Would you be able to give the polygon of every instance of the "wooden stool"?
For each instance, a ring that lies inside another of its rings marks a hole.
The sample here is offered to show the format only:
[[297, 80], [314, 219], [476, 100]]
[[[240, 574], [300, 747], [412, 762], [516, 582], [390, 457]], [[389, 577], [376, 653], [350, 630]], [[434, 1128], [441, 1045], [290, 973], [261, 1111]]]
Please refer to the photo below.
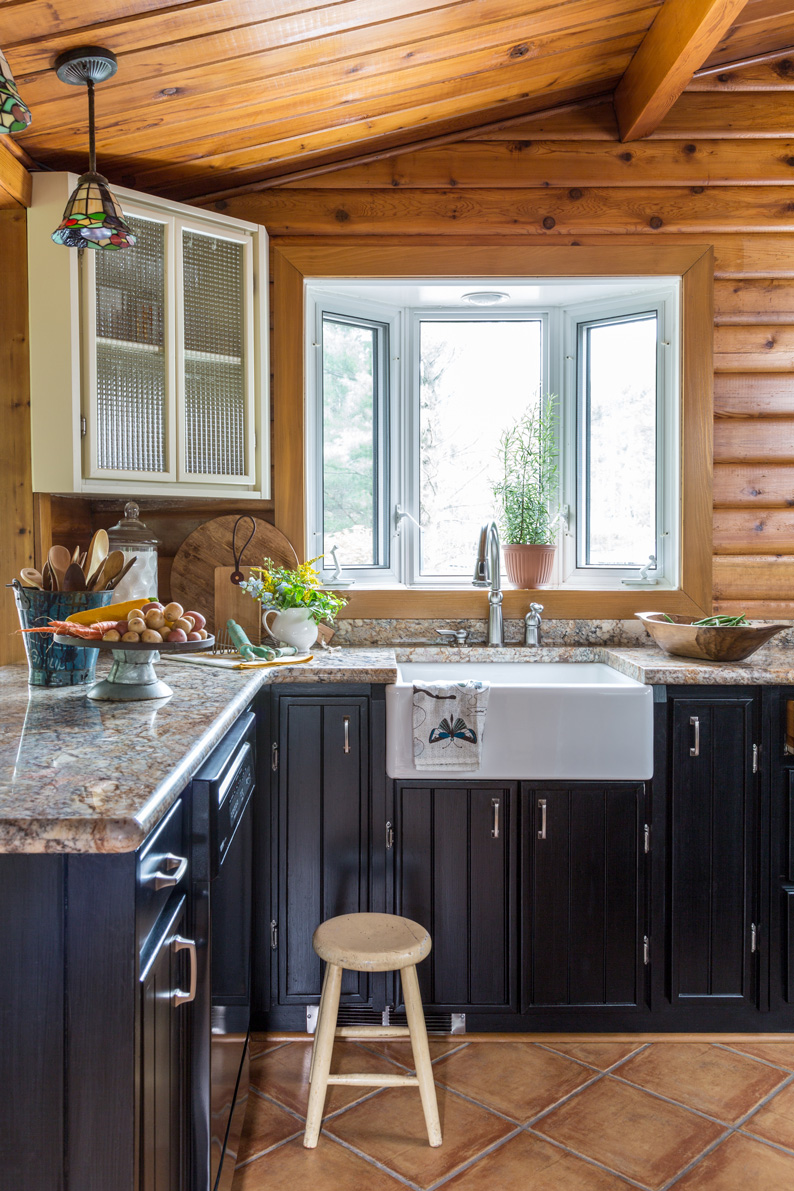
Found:
[[[430, 1146], [441, 1146], [442, 1138], [426, 1029], [415, 966], [431, 951], [431, 938], [424, 928], [409, 919], [387, 914], [357, 913], [333, 918], [320, 925], [313, 935], [313, 948], [326, 965], [312, 1056], [309, 1099], [304, 1140], [304, 1147], [315, 1148], [318, 1142], [328, 1084], [364, 1086], [415, 1086], [419, 1089]], [[359, 971], [400, 971], [408, 1027], [336, 1027], [343, 969]], [[335, 1037], [372, 1040], [407, 1036], [411, 1041], [416, 1075], [329, 1074]]]

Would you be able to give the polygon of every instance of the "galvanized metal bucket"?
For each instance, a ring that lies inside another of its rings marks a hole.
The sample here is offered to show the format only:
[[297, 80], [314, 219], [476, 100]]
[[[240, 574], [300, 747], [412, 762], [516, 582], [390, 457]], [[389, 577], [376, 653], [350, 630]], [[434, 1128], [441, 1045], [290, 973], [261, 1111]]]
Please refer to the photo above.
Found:
[[[49, 633], [23, 633], [29, 669], [28, 685], [47, 687], [61, 687], [94, 682], [98, 650], [56, 644]], [[47, 591], [24, 587], [16, 579], [12, 582], [21, 628], [47, 627], [51, 620], [63, 620], [81, 610], [108, 606], [113, 595], [113, 590], [94, 592], [75, 592]]]

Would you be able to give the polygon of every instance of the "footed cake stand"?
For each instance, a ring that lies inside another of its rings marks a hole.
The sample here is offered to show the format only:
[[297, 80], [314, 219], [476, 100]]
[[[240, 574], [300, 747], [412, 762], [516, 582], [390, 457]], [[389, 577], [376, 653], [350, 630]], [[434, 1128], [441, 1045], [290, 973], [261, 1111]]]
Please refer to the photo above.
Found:
[[87, 692], [87, 698], [95, 700], [118, 701], [133, 701], [168, 698], [173, 694], [172, 689], [158, 677], [153, 665], [160, 660], [160, 655], [198, 652], [214, 648], [215, 638], [210, 636], [199, 642], [161, 642], [154, 649], [150, 643], [75, 639], [69, 636], [54, 635], [55, 643], [96, 649], [112, 653], [113, 661], [107, 677], [96, 682]]

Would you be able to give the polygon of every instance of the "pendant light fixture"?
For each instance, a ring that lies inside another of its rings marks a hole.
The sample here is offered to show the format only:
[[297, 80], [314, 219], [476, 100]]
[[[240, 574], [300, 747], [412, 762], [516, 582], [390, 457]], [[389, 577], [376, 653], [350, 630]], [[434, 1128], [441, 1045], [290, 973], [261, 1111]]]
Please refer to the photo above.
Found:
[[4, 55], [0, 49], [0, 134], [5, 134], [21, 132], [30, 124], [32, 117], [31, 112], [21, 98], [14, 78], [8, 63]]
[[96, 171], [94, 98], [95, 84], [114, 76], [117, 69], [117, 59], [111, 51], [98, 47], [80, 47], [61, 54], [56, 61], [55, 67], [59, 80], [70, 85], [86, 85], [88, 92], [89, 139], [89, 170], [79, 178], [77, 186], [68, 201], [61, 224], [52, 234], [53, 242], [69, 247], [86, 247], [116, 249], [135, 246], [136, 238], [125, 221], [120, 205], [110, 189], [107, 180]]

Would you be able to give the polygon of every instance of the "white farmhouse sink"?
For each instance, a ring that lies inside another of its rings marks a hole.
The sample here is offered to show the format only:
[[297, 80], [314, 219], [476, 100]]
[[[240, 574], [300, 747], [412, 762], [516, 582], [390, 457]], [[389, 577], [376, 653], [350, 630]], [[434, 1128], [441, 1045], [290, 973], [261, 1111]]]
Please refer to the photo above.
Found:
[[[648, 780], [653, 772], [653, 690], [599, 662], [471, 662], [398, 663], [399, 679], [386, 687], [387, 736], [387, 772], [390, 778], [453, 779]], [[462, 681], [477, 679], [489, 682], [491, 686], [482, 750], [482, 764], [478, 770], [416, 769], [413, 762], [412, 703], [414, 682]]]

